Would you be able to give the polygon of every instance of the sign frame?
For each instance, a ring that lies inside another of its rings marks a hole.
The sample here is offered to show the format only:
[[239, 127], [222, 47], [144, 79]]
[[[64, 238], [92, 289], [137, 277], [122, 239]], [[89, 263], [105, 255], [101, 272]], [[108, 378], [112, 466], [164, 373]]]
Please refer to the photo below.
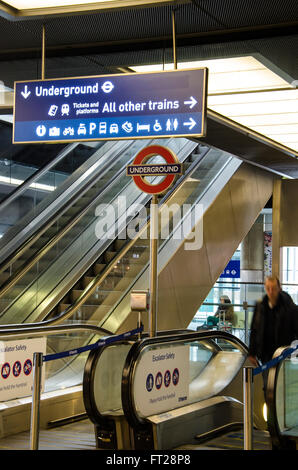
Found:
[[[31, 144], [50, 143], [54, 144], [61, 143], [84, 142], [116, 140], [132, 140], [165, 138], [178, 137], [176, 138], [182, 137], [186, 138], [197, 137], [197, 138], [205, 136], [207, 131], [207, 97], [208, 75], [208, 67], [200, 67], [198, 68], [188, 68], [175, 70], [146, 72], [135, 73], [135, 72], [123, 74], [103, 75], [94, 75], [74, 77], [63, 77], [47, 79], [39, 79], [22, 81], [15, 81], [14, 84], [13, 131], [12, 140], [13, 144]], [[16, 88], [17, 84], [27, 84], [37, 82], [41, 83], [66, 80], [104, 79], [109, 79], [109, 77], [139, 76], [143, 75], [170, 74], [176, 74], [180, 72], [188, 72], [190, 71], [203, 71], [202, 98], [202, 104], [201, 133], [196, 132], [196, 133], [162, 134], [150, 134], [142, 136], [138, 136], [104, 137], [100, 136], [96, 138], [89, 137], [84, 139], [80, 138], [66, 139], [60, 139], [19, 140], [15, 140], [15, 136], [16, 118], [15, 114], [16, 106]]]

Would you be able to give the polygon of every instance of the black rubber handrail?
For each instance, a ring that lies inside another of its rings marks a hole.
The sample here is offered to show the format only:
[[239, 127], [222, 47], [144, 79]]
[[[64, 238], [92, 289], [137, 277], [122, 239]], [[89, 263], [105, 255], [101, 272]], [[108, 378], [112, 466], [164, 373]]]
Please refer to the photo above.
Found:
[[[276, 396], [277, 398], [277, 389], [279, 376], [284, 360], [281, 360], [274, 366], [269, 369], [267, 384], [266, 401], [268, 407], [267, 411], [268, 421], [267, 419], [268, 429], [272, 440], [273, 448], [279, 449], [290, 450], [290, 449], [295, 450], [296, 446], [294, 439], [293, 441], [290, 436], [285, 436], [280, 428], [279, 423]], [[287, 350], [291, 348], [291, 346], [287, 346], [285, 347], [281, 347], [276, 350], [273, 356], [273, 359], [281, 355]]]
[[[6, 269], [15, 261], [35, 242], [41, 237], [46, 230], [52, 226], [55, 221], [59, 219], [61, 215], [75, 203], [82, 195], [82, 193], [87, 191], [92, 185], [96, 183], [101, 176], [100, 174], [96, 173], [93, 177], [87, 181], [79, 191], [67, 200], [67, 202], [60, 207], [58, 212], [52, 215], [44, 224], [23, 243], [21, 247], [17, 249], [11, 254], [5, 260], [0, 263], [0, 273]], [[121, 157], [123, 149], [118, 153], [116, 153], [113, 161]], [[111, 160], [104, 165], [104, 171], [111, 165]], [[94, 197], [93, 202], [101, 193], [101, 191]], [[1, 292], [0, 295], [1, 298]]]
[[[132, 380], [137, 360], [145, 347], [152, 345], [163, 344], [169, 342], [174, 343], [182, 340], [187, 341], [203, 340], [223, 339], [229, 341], [237, 345], [246, 356], [248, 352], [248, 347], [238, 338], [226, 332], [218, 331], [215, 332], [210, 330], [209, 331], [199, 332], [185, 333], [181, 335], [175, 335], [142, 339], [133, 344], [128, 353], [123, 370], [122, 379], [122, 387], [121, 392], [123, 411], [130, 425], [134, 428], [147, 424], [145, 420], [137, 415], [133, 401], [132, 384]], [[220, 349], [220, 345], [216, 343], [216, 347]]]

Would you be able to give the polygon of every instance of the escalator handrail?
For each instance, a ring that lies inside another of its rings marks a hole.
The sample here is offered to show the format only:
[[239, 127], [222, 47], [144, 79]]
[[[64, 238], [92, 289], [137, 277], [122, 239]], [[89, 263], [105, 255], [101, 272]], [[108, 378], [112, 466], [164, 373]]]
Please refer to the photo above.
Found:
[[[122, 374], [121, 397], [122, 409], [123, 413], [131, 426], [136, 427], [142, 426], [146, 421], [136, 415], [132, 402], [131, 387], [131, 379], [135, 366], [135, 361], [144, 348], [153, 344], [170, 342], [187, 341], [193, 341], [197, 340], [204, 341], [210, 341], [217, 352], [222, 350], [218, 344], [213, 341], [216, 338], [221, 338], [232, 342], [241, 348], [244, 353], [247, 354], [247, 347], [242, 341], [226, 332], [216, 331], [211, 330], [202, 332], [196, 332], [187, 329], [183, 330], [179, 330], [157, 331], [155, 337], [149, 337], [147, 333], [143, 333], [141, 338], [132, 343], [129, 339], [120, 341], [116, 344], [126, 345], [130, 346], [125, 361]], [[83, 385], [83, 391], [84, 403], [89, 417], [94, 424], [100, 424], [104, 426], [109, 426], [109, 415], [106, 413], [102, 414], [98, 408], [94, 394], [94, 381], [96, 370], [96, 365], [109, 345], [104, 345], [94, 350], [90, 351], [84, 370]]]
[[72, 151], [80, 144], [76, 142], [68, 145], [62, 151], [58, 153], [56, 157], [45, 165], [35, 172], [20, 185], [16, 188], [0, 202], [0, 212], [5, 208], [25, 191], [29, 186], [35, 182], [42, 176], [51, 169], [58, 163], [62, 160]]
[[[282, 360], [275, 365], [269, 369], [267, 384], [266, 400], [268, 409], [268, 428], [273, 444], [279, 447], [285, 439], [280, 428], [279, 423], [277, 409], [276, 394], [277, 390], [278, 378], [281, 366], [285, 362]], [[286, 351], [291, 348], [290, 344], [289, 346], [279, 347], [275, 352], [272, 359], [282, 355]]]
[[[205, 340], [213, 340], [214, 338], [218, 338], [226, 340], [236, 344], [239, 348], [246, 356], [248, 352], [248, 347], [238, 338], [226, 332], [209, 330], [202, 332], [189, 332], [171, 336], [158, 336], [146, 338], [135, 342], [129, 351], [124, 365], [122, 377], [121, 397], [122, 401], [123, 411], [129, 423], [132, 427], [136, 427], [145, 423], [145, 420], [137, 415], [133, 404], [132, 383], [137, 360], [137, 359], [145, 348], [152, 345], [162, 344], [168, 342], [174, 343], [182, 340], [186, 341]], [[221, 349], [217, 343], [216, 345], [217, 349]]]
[[[87, 286], [79, 297], [67, 308], [57, 316], [51, 319], [45, 320], [41, 323], [45, 325], [59, 325], [69, 318], [83, 305], [85, 301], [96, 289], [99, 284], [101, 284], [114, 268], [117, 263], [127, 252], [148, 228], [150, 221], [150, 215], [144, 225], [139, 231], [136, 237], [128, 242], [112, 260], [104, 270], [104, 271], [98, 274]], [[198, 160], [194, 161], [185, 173], [185, 174], [180, 177], [174, 188], [165, 195], [159, 203], [160, 207], [167, 202], [167, 200], [175, 194], [175, 192], [179, 190], [180, 186], [196, 169], [203, 158], [198, 158]], [[22, 328], [27, 329], [39, 324], [40, 322], [35, 323], [26, 323], [22, 324]], [[1, 329], [12, 329], [17, 327], [19, 325], [13, 324], [8, 324], [6, 325], [1, 325]], [[208, 153], [209, 149], [205, 152]], [[1, 297], [1, 290], [0, 295]]]
[[[200, 200], [206, 194], [213, 184], [214, 180], [215, 179], [223, 172], [229, 163], [230, 160], [228, 160], [219, 171], [215, 177], [209, 182], [200, 195]], [[162, 205], [166, 196], [167, 200], [177, 189], [178, 191], [181, 183], [182, 183], [182, 179], [183, 178], [179, 179], [179, 187], [175, 186], [169, 193], [164, 196], [164, 199], [162, 199], [159, 205]], [[198, 165], [196, 165], [190, 168], [191, 172], [195, 171], [197, 167], [200, 164], [201, 160], [200, 158], [198, 162], [193, 162]], [[168, 241], [168, 239], [165, 239], [163, 243], [159, 246], [158, 251], [160, 251], [165, 245]], [[141, 274], [147, 269], [148, 265], [144, 266], [143, 270]], [[136, 237], [134, 241], [141, 236], [138, 233], [138, 237]], [[210, 147], [206, 153], [209, 153], [210, 150], [212, 150]], [[191, 175], [186, 173], [184, 176], [189, 176]], [[113, 313], [111, 311], [108, 315], [108, 316]], [[124, 295], [127, 295], [127, 290], [126, 292]], [[114, 311], [116, 307], [117, 306], [114, 306]], [[120, 301], [119, 300], [117, 305], [118, 305]], [[231, 159], [233, 158], [231, 155]]]
[[64, 325], [47, 325], [37, 323], [25, 330], [19, 325], [14, 325], [13, 329], [2, 328], [2, 324], [0, 327], [0, 337], [19, 337], [38, 336], [42, 335], [45, 336], [49, 336], [55, 334], [65, 334], [75, 332], [88, 331], [99, 334], [103, 333], [106, 335], [113, 335], [112, 332], [104, 328], [95, 325], [80, 323]]
[[[29, 237], [23, 245], [12, 253], [9, 257], [0, 264], [0, 272], [3, 271], [25, 252], [32, 244], [38, 240], [47, 229], [51, 227], [60, 216], [75, 203], [78, 198], [82, 196], [82, 191], [86, 192], [102, 175], [103, 171], [107, 170], [111, 163], [116, 162], [121, 156], [121, 151], [115, 155], [113, 160], [106, 163], [102, 169], [100, 174], [96, 174], [93, 178], [88, 180], [83, 189], [79, 191], [79, 195], [75, 194], [51, 217], [38, 229], [38, 231]], [[98, 198], [101, 197], [103, 192], [107, 190], [107, 187], [119, 176], [120, 170], [117, 173], [88, 204], [73, 217], [71, 222], [73, 222], [69, 228], [59, 237], [55, 241], [55, 242], [48, 247], [48, 242], [46, 245], [47, 249], [43, 253], [42, 250], [46, 247], [42, 247], [34, 257], [32, 257], [30, 264], [30, 268], [56, 243], [60, 240], [62, 236], [82, 217], [87, 212], [91, 205], [95, 203]], [[16, 281], [10, 283], [9, 287], [5, 287], [8, 282], [6, 281], [1, 285], [0, 294], [0, 298], [11, 287], [29, 271], [25, 268], [21, 271], [19, 270], [15, 272]], [[35, 257], [39, 259], [34, 262]], [[61, 233], [64, 229], [66, 226], [62, 228]], [[6, 291], [3, 292], [4, 286]]]
[[[103, 271], [96, 276], [94, 278], [87, 286], [76, 300], [58, 316], [52, 319], [43, 321], [43, 323], [50, 322], [53, 324], [59, 324], [70, 317], [82, 306], [89, 296], [93, 294], [97, 288], [111, 272], [114, 268], [114, 267], [118, 262], [131, 248], [135, 243], [148, 228], [150, 224], [150, 215], [148, 215], [143, 227], [139, 231], [136, 237], [128, 242], [117, 254]], [[192, 163], [188, 170], [179, 179], [174, 187], [162, 198], [158, 204], [159, 208], [166, 204], [170, 197], [171, 197], [179, 190], [181, 185], [196, 169], [203, 157]], [[148, 201], [150, 201], [152, 196], [150, 196]]]

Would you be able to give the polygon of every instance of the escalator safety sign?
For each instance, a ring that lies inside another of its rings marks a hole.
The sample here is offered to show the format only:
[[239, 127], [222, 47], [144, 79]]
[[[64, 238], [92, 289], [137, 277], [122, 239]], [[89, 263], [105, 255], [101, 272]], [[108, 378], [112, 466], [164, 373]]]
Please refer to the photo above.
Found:
[[132, 73], [72, 78], [63, 78], [15, 82], [14, 97], [13, 143], [45, 142], [70, 142], [77, 141], [158, 138], [173, 136], [204, 136], [206, 131], [207, 68], [188, 69], [148, 73]]
[[146, 351], [142, 356], [137, 364], [133, 386], [133, 394], [136, 407], [143, 416], [149, 416], [161, 413], [180, 407], [182, 401], [186, 405], [189, 395], [189, 346], [182, 345], [169, 348], [163, 348]]
[[[33, 356], [34, 352], [42, 352], [45, 356], [46, 352], [46, 338], [38, 338], [34, 339], [7, 341], [0, 342], [0, 401], [10, 400], [30, 396], [32, 393], [33, 377]], [[42, 387], [43, 389], [45, 375], [43, 372], [42, 377]]]

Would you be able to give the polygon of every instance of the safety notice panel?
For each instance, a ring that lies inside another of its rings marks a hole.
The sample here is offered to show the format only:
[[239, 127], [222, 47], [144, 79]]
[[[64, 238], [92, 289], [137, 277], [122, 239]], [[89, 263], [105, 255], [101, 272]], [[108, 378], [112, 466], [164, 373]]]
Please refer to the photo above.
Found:
[[205, 136], [207, 75], [207, 68], [154, 73], [138, 73], [115, 75], [15, 82], [15, 93], [13, 143], [60, 142], [87, 141], [93, 140], [153, 138], [172, 136]]

